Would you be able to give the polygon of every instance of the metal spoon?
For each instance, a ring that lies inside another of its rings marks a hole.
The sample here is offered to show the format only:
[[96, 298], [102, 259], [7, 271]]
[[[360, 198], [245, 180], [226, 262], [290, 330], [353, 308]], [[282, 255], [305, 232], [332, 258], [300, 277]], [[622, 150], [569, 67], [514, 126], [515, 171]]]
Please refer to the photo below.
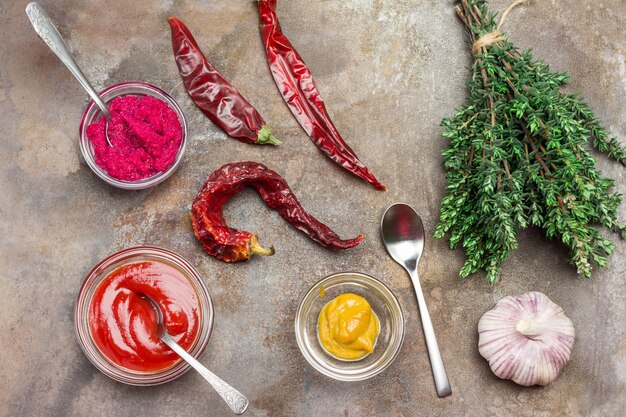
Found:
[[382, 237], [386, 248], [391, 257], [398, 263], [404, 267], [410, 276], [415, 290], [424, 334], [433, 374], [438, 397], [445, 397], [451, 394], [451, 389], [437, 341], [435, 333], [420, 284], [418, 272], [418, 264], [424, 248], [425, 235], [422, 221], [413, 208], [405, 204], [398, 203], [391, 206], [384, 213], [381, 224]]
[[68, 48], [57, 29], [51, 21], [44, 9], [37, 2], [30, 2], [26, 8], [26, 12], [35, 31], [71, 72], [91, 97], [104, 115], [107, 120], [105, 127], [105, 135], [108, 145], [112, 146], [111, 142], [108, 135], [108, 123], [111, 119], [111, 115], [109, 110], [98, 94], [89, 82], [75, 61]]
[[167, 332], [163, 323], [163, 317], [161, 309], [153, 299], [143, 293], [142, 296], [151, 303], [157, 314], [157, 331], [158, 337], [206, 379], [228, 405], [235, 414], [239, 415], [245, 412], [249, 404], [248, 399], [242, 394], [213, 373], [205, 367], [179, 345]]

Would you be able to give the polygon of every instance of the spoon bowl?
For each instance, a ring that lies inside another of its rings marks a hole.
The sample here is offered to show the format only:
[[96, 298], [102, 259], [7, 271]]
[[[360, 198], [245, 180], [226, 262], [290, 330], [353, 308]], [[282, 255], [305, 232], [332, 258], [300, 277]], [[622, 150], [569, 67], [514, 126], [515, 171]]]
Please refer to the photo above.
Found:
[[164, 325], [164, 320], [161, 308], [159, 306], [156, 301], [147, 295], [143, 294], [142, 297], [150, 303], [156, 314], [157, 322], [157, 335], [161, 340], [167, 332]]
[[423, 225], [421, 220], [415, 211], [409, 206], [405, 204], [393, 204], [385, 213], [382, 219], [381, 226], [381, 232], [384, 243], [389, 254], [395, 261], [403, 266], [408, 270], [415, 269], [423, 253], [425, 236]]

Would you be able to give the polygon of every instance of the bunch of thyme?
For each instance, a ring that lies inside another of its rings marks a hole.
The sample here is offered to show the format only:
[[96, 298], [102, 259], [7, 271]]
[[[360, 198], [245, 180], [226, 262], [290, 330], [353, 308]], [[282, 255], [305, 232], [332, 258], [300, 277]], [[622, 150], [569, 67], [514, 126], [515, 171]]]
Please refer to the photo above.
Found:
[[529, 51], [521, 52], [500, 32], [493, 13], [488, 10], [485, 0], [461, 0], [456, 13], [467, 28], [475, 59], [467, 86], [469, 90], [469, 103], [457, 110], [454, 117], [443, 119], [444, 135], [451, 143], [443, 153], [447, 182], [447, 192], [441, 203], [439, 220], [434, 237], [441, 238], [447, 233], [451, 249], [461, 245], [466, 251], [467, 259], [460, 272], [462, 278], [482, 270], [486, 271], [488, 283], [494, 283], [498, 278], [498, 271], [510, 252], [517, 248], [517, 231], [532, 225], [541, 228], [549, 239], [558, 238], [571, 250], [571, 261], [581, 276], [590, 278], [593, 265], [604, 266], [614, 249], [614, 244], [602, 236], [597, 226], [602, 225], [626, 237], [626, 228], [617, 221], [617, 210], [623, 196], [610, 190], [615, 182], [601, 175], [587, 147], [588, 143], [626, 166], [626, 152], [616, 139], [609, 137], [587, 105], [576, 95], [562, 93], [559, 88], [569, 81], [568, 74], [551, 71], [546, 63], [534, 59]]

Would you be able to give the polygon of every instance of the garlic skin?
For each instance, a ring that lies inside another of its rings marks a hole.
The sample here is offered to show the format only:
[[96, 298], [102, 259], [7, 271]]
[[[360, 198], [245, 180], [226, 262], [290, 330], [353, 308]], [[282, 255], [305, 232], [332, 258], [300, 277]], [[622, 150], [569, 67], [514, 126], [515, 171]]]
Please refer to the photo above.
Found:
[[575, 338], [575, 331], [572, 322], [564, 313], [561, 307], [550, 300], [545, 294], [538, 292], [530, 292], [519, 296], [509, 296], [500, 300], [493, 309], [485, 313], [481, 318], [478, 325], [479, 339], [478, 346], [480, 354], [488, 361], [494, 374], [502, 379], [510, 379], [522, 386], [546, 385], [554, 381], [558, 376], [570, 357]]

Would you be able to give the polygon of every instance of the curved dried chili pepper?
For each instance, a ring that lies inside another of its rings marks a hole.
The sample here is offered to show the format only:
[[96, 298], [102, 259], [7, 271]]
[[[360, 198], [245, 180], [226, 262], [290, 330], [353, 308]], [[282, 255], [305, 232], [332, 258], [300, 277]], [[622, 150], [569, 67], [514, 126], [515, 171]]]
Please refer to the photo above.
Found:
[[246, 187], [255, 188], [268, 207], [277, 211], [283, 218], [322, 246], [333, 249], [344, 249], [356, 246], [364, 239], [362, 234], [353, 239], [343, 241], [335, 232], [306, 212], [283, 178], [278, 174], [260, 163], [252, 162], [238, 162], [224, 165], [209, 176], [194, 200], [191, 211], [194, 233], [208, 254], [226, 262], [247, 261], [253, 254], [273, 255], [274, 251], [273, 247], [266, 249], [259, 245], [257, 235], [228, 227], [223, 216], [223, 205]]
[[171, 27], [174, 56], [186, 89], [192, 99], [201, 110], [207, 116], [226, 133], [232, 137], [244, 143], [267, 144], [279, 145], [281, 142], [275, 138], [263, 118], [258, 112], [215, 68], [203, 54], [194, 38], [188, 29], [181, 21], [174, 17], [169, 17], [168, 21]]
[[386, 189], [359, 159], [354, 152], [345, 142], [338, 132], [326, 110], [324, 103], [315, 84], [313, 77], [303, 60], [282, 32], [276, 12], [276, 0], [258, 0], [258, 6], [261, 22], [260, 28], [270, 69], [277, 86], [285, 101], [295, 118], [318, 148], [333, 161], [345, 169], [367, 181], [376, 188], [382, 190]]

